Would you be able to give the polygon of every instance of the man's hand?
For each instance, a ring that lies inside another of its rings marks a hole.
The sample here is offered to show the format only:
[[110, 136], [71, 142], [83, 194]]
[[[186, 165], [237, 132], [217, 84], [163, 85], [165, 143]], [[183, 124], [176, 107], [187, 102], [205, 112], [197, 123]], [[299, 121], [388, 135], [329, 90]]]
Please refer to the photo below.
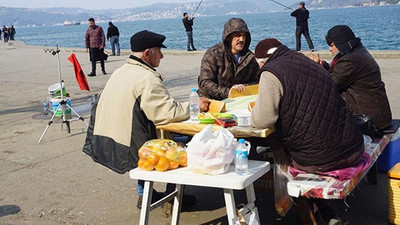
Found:
[[208, 111], [209, 106], [210, 102], [211, 101], [207, 98], [203, 97], [199, 97], [199, 104], [200, 110], [201, 112], [205, 112]]
[[230, 88], [233, 89], [241, 93], [242, 92], [244, 92], [246, 88], [245, 89], [245, 85], [241, 84], [238, 84], [234, 85]]
[[100, 49], [104, 49], [105, 46], [100, 46]]
[[86, 48], [85, 51], [88, 52], [88, 48]]
[[189, 19], [194, 20], [195, 17], [192, 17]]
[[315, 55], [310, 51], [309, 50], [308, 57], [317, 63], [318, 63], [322, 66], [323, 66], [323, 62], [320, 58], [319, 53], [316, 53]]

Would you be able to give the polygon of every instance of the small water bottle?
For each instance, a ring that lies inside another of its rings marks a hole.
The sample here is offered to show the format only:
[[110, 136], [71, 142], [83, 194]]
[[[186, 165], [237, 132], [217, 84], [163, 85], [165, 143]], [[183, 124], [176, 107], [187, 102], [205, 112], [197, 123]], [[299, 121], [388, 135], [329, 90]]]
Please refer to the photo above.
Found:
[[197, 93], [195, 88], [194, 87], [191, 91], [189, 99], [190, 107], [190, 119], [193, 121], [197, 121], [198, 119], [198, 115], [200, 111], [199, 106], [199, 95]]
[[236, 146], [235, 157], [235, 172], [240, 175], [246, 174], [248, 170], [248, 149], [250, 146], [250, 145], [247, 141], [248, 146], [247, 147], [244, 139], [239, 139], [239, 140]]
[[47, 101], [43, 101], [43, 112], [46, 116], [48, 113], [48, 102]]

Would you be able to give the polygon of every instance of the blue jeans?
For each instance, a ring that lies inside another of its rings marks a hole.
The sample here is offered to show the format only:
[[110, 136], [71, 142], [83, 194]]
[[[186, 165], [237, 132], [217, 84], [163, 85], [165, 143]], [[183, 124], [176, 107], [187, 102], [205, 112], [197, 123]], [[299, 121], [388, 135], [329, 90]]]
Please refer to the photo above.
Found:
[[115, 55], [115, 47], [117, 51], [117, 55], [120, 55], [120, 51], [119, 38], [118, 36], [112, 36], [110, 39], [110, 43], [112, 50], [112, 55]]
[[[143, 196], [144, 184], [144, 180], [138, 180], [137, 189], [137, 195], [139, 196]], [[173, 191], [171, 185], [172, 184], [167, 183], [166, 192], [165, 190], [164, 195], [167, 195]]]
[[190, 45], [194, 51], [195, 48], [196, 49], [193, 44], [193, 35], [192, 31], [188, 31], [186, 32], [188, 37], [187, 46], [187, 50], [190, 50]]

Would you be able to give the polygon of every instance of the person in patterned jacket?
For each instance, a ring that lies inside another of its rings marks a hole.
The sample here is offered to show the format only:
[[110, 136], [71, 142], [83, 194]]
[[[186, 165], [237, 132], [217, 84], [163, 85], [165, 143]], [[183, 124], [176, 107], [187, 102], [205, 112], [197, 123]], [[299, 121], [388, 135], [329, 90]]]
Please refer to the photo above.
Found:
[[95, 25], [95, 21], [92, 17], [88, 19], [89, 23], [89, 26], [86, 32], [85, 38], [85, 42], [86, 52], [89, 52], [90, 60], [92, 64], [92, 72], [87, 76], [96, 76], [96, 61], [100, 61], [102, 71], [103, 75], [106, 75], [104, 59], [105, 35], [103, 30], [102, 27]]

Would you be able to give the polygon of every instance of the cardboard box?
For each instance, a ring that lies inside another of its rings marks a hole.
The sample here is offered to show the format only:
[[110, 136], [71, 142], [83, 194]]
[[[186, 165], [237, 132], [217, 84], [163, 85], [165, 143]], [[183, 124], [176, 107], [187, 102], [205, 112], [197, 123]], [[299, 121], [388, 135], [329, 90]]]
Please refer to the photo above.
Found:
[[397, 163], [388, 173], [388, 197], [389, 201], [388, 204], [389, 210], [388, 214], [389, 222], [393, 224], [400, 224], [400, 163]]
[[226, 103], [221, 101], [214, 100], [210, 100], [209, 108], [208, 112], [213, 113], [227, 112], [226, 111]]
[[243, 96], [256, 95], [258, 94], [258, 90], [259, 86], [258, 84], [254, 85], [250, 85], [245, 87], [245, 91], [243, 92], [239, 92], [234, 89], [230, 89], [230, 91], [228, 95], [228, 98], [242, 97]]

